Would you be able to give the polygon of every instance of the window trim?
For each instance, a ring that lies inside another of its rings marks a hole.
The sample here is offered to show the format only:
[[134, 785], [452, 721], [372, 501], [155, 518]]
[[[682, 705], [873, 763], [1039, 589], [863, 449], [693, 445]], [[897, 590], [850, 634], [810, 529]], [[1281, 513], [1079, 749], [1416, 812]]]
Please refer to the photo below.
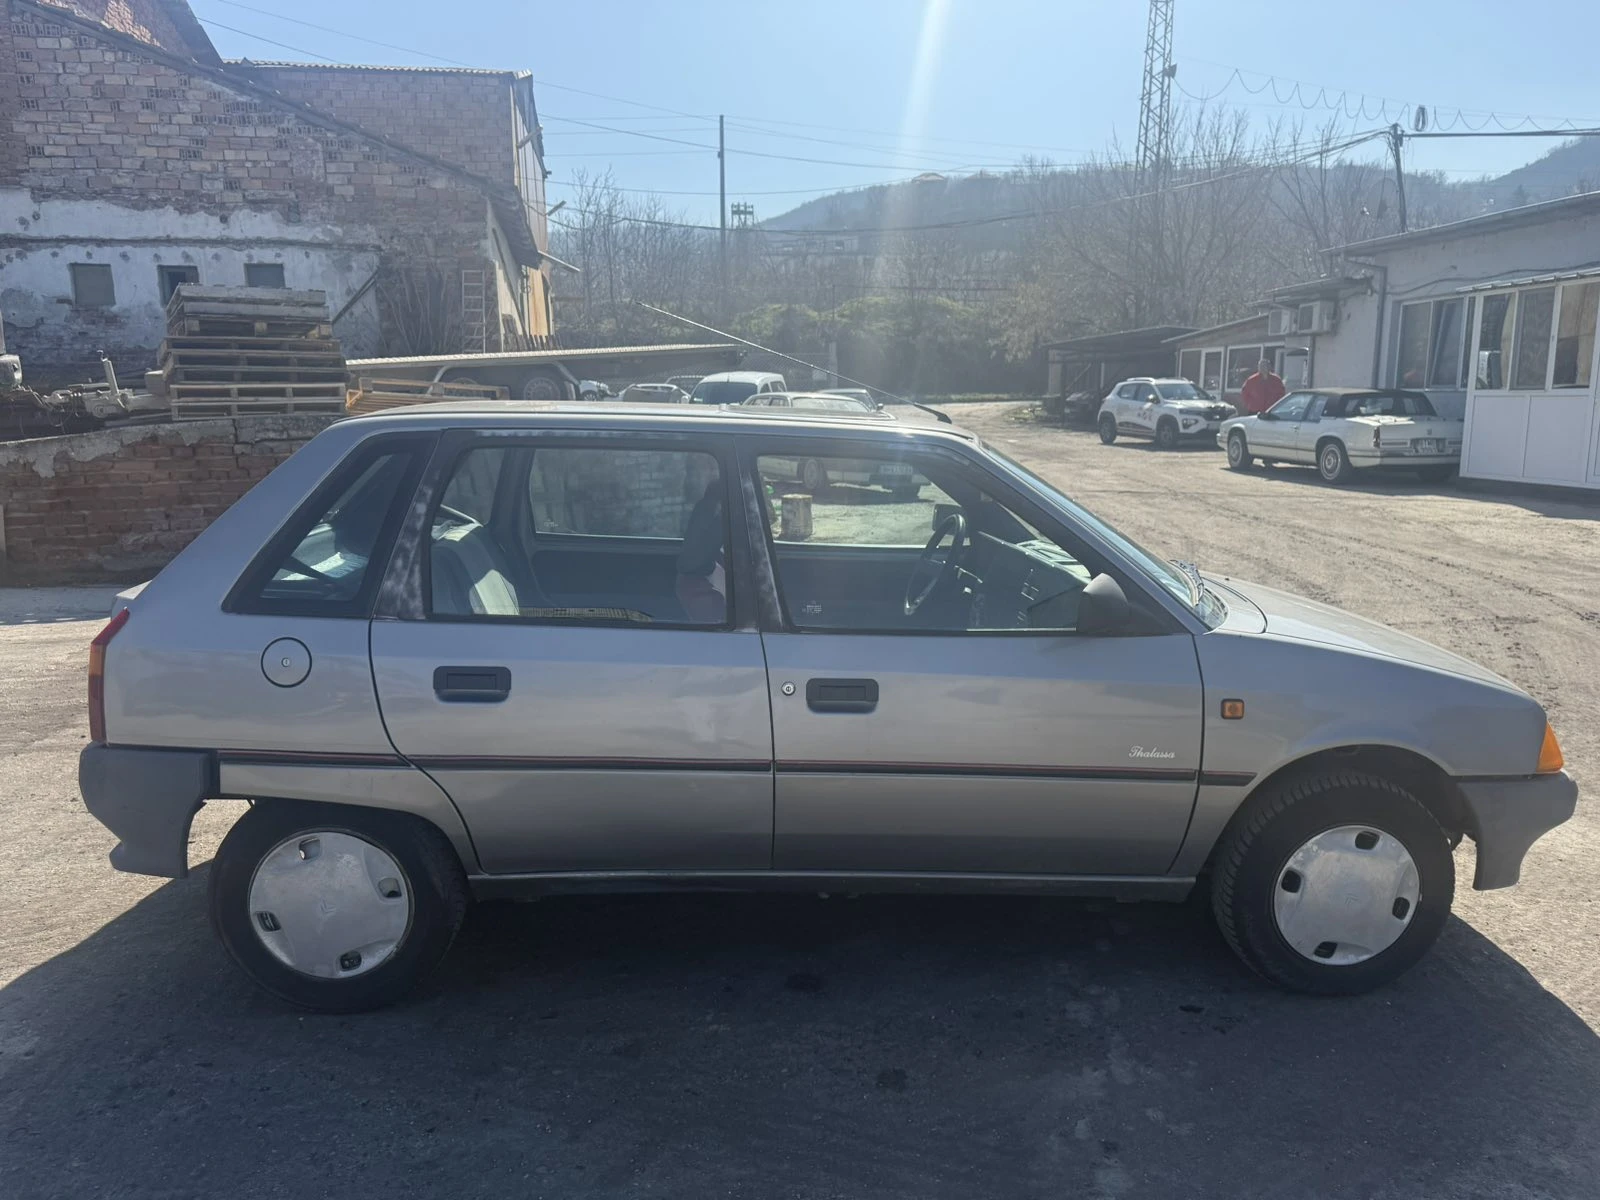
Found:
[[[739, 544], [744, 535], [741, 504], [725, 490], [723, 510], [724, 538], [728, 560], [724, 572], [726, 588], [724, 621], [717, 623], [575, 619], [492, 614], [437, 614], [432, 609], [431, 534], [432, 523], [459, 462], [470, 452], [481, 449], [527, 449], [536, 454], [541, 447], [574, 450], [649, 450], [707, 454], [715, 460], [725, 489], [737, 478], [730, 440], [725, 436], [644, 432], [619, 436], [579, 430], [520, 430], [500, 432], [465, 428], [442, 440], [429, 465], [420, 498], [426, 495], [426, 503], [412, 506], [422, 514], [420, 524], [406, 530], [416, 547], [417, 609], [403, 618], [435, 624], [485, 624], [523, 627], [729, 632], [751, 625], [747, 587]], [[551, 535], [557, 538], [572, 536], [621, 541], [651, 540], [607, 535]], [[502, 480], [497, 482], [496, 497], [509, 486]]]
[[[1061, 540], [1080, 542], [1105, 563], [1104, 568], [1121, 586], [1135, 612], [1146, 615], [1153, 627], [1148, 631], [1113, 636], [1169, 636], [1176, 633], [1192, 633], [1148, 587], [1092, 536], [1067, 524], [1040, 499], [1022, 490], [979, 458], [969, 457], [949, 447], [883, 440], [809, 435], [792, 437], [775, 431], [772, 435], [739, 434], [738, 461], [744, 482], [749, 484], [759, 512], [761, 480], [757, 460], [762, 457], [796, 457], [776, 448], [791, 440], [807, 448], [799, 457], [863, 458], [879, 455], [896, 459], [934, 458], [944, 462], [974, 486], [1002, 502], [1025, 522], [1059, 544]], [[759, 522], [746, 534], [751, 556], [759, 556], [757, 567], [770, 590], [771, 607], [763, 610], [762, 632], [808, 636], [893, 637], [1074, 638], [1080, 636], [1075, 629], [981, 629], [872, 628], [868, 629], [800, 626], [792, 620], [779, 580], [776, 559], [776, 543], [768, 523]]]
[[[371, 617], [383, 581], [386, 577], [405, 515], [413, 499], [437, 434], [379, 434], [356, 443], [296, 508], [251, 560], [223, 600], [222, 610], [232, 614], [364, 619]], [[347, 601], [285, 599], [269, 601], [260, 594], [286, 556], [300, 543], [332, 501], [378, 458], [397, 452], [411, 455], [383, 521], [358, 592]]]

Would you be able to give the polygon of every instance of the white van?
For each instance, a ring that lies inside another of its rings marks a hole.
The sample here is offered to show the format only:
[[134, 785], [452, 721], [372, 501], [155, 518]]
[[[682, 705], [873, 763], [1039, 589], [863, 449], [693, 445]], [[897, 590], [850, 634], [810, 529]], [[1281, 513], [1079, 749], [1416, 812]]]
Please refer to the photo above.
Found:
[[753, 395], [788, 390], [782, 374], [752, 371], [731, 371], [708, 375], [696, 384], [689, 398], [689, 403], [711, 405], [741, 405]]

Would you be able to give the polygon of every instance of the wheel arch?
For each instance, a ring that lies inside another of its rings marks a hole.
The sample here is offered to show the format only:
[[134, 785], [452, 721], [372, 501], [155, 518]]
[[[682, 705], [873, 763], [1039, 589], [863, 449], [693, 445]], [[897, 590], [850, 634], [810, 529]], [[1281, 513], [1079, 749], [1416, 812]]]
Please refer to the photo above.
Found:
[[1319, 437], [1316, 443], [1315, 456], [1319, 460], [1324, 448], [1330, 443], [1338, 443], [1348, 462], [1349, 456], [1349, 447], [1340, 435], [1328, 433]]
[[1352, 771], [1383, 778], [1407, 790], [1425, 806], [1446, 832], [1453, 847], [1467, 834], [1477, 837], [1469, 809], [1456, 781], [1436, 761], [1417, 751], [1404, 747], [1375, 743], [1355, 743], [1310, 751], [1286, 762], [1251, 783], [1248, 792], [1224, 821], [1219, 822], [1198, 869], [1203, 872], [1210, 869], [1217, 848], [1236, 824], [1246, 818], [1256, 801], [1292, 781], [1335, 771]]

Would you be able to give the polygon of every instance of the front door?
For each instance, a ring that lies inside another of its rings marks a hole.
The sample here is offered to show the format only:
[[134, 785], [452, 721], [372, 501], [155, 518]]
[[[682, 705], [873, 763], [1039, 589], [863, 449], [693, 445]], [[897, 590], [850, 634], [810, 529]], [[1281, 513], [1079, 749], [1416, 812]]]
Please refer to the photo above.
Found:
[[761, 637], [737, 622], [730, 547], [727, 443], [714, 437], [586, 440], [582, 435], [555, 434], [475, 441], [463, 434], [439, 453], [423, 488], [429, 504], [410, 530], [423, 553], [398, 555], [385, 591], [418, 600], [371, 625], [373, 671], [385, 723], [397, 750], [440, 783], [461, 813], [488, 872], [740, 870], [768, 868], [772, 828], [771, 738]]
[[[915, 499], [874, 487], [837, 485], [810, 500], [810, 521], [792, 531], [775, 515], [766, 542], [783, 611], [782, 625], [764, 633], [776, 763], [773, 865], [778, 870], [1152, 876], [1165, 871], [1181, 843], [1195, 799], [1201, 747], [1201, 684], [1191, 635], [1148, 614], [1144, 636], [1080, 637], [1074, 629], [1079, 593], [1106, 566], [1100, 555], [975, 462], [933, 451], [909, 456], [924, 485]], [[820, 444], [802, 449], [776, 437], [750, 445], [742, 460], [758, 477], [758, 491], [783, 487], [785, 462], [798, 453], [893, 459], [894, 451]], [[1129, 598], [1160, 611], [1126, 576]]]
[[1257, 420], [1250, 436], [1252, 449], [1263, 456], [1289, 460], [1297, 459], [1300, 453], [1298, 443], [1301, 421], [1306, 411], [1310, 398], [1310, 393], [1298, 392], [1284, 397]]
[[1296, 459], [1303, 462], [1315, 462], [1317, 441], [1323, 432], [1322, 418], [1327, 396], [1312, 394], [1301, 418], [1296, 427], [1295, 440]]

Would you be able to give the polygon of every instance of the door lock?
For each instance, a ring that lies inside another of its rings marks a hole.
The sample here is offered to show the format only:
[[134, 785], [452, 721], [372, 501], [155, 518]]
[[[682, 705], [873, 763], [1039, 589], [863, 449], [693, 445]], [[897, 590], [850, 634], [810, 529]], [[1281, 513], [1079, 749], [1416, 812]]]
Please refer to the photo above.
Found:
[[796, 687], [794, 683], [790, 682], [786, 682], [781, 685], [781, 693], [785, 696], [793, 696], [796, 691]]

